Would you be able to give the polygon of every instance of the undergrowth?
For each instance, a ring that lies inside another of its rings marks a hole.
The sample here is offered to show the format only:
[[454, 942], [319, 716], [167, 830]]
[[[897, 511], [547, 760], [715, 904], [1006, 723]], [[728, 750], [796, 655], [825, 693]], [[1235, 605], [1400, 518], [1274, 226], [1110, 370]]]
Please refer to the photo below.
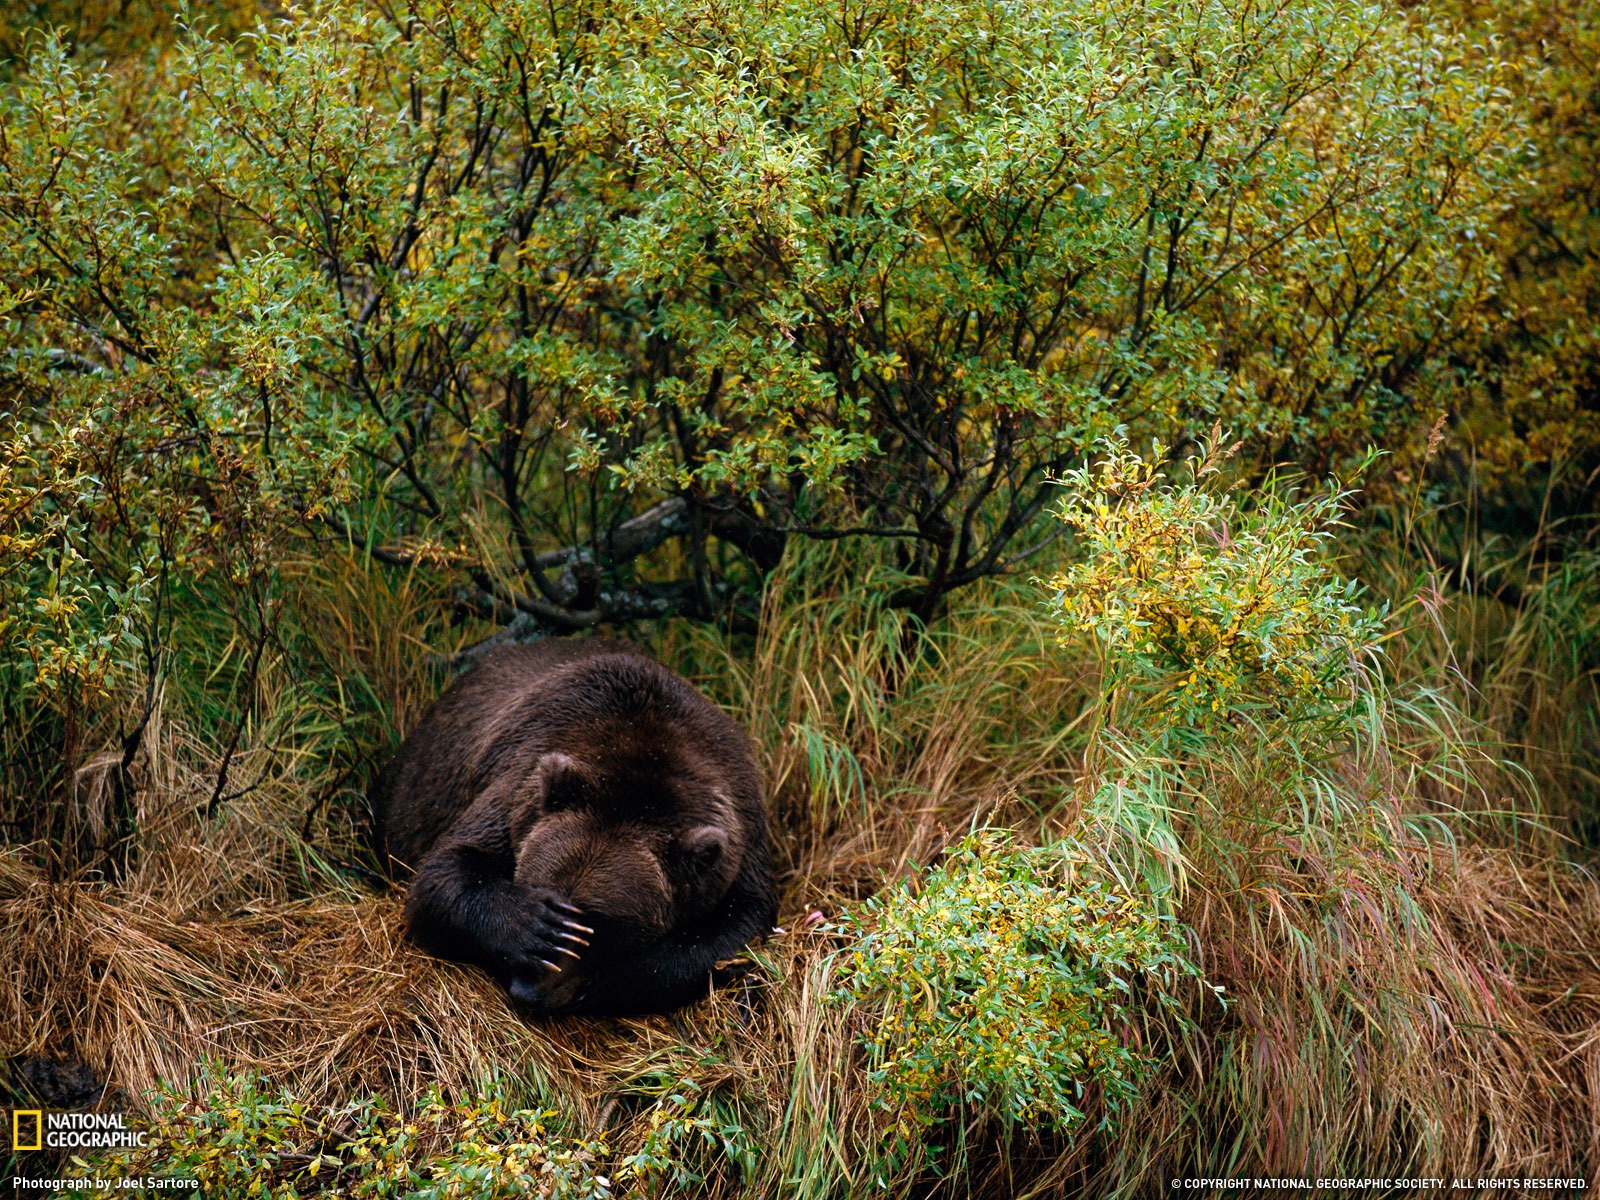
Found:
[[[1239, 1173], [1579, 1174], [1600, 1159], [1600, 894], [1559, 837], [1563, 811], [1540, 807], [1542, 779], [1496, 714], [1554, 715], [1549, 698], [1506, 703], [1471, 688], [1446, 648], [1454, 604], [1400, 605], [1402, 624], [1348, 582], [1338, 495], [1278, 487], [1242, 501], [1203, 463], [1158, 471], [1116, 446], [1062, 495], [1089, 528], [1050, 589], [1018, 580], [984, 584], [930, 624], [884, 604], [894, 561], [837, 545], [793, 554], [774, 580], [757, 637], [674, 625], [635, 633], [741, 717], [764, 755], [783, 890], [780, 924], [743, 983], [673, 1017], [526, 1025], [476, 972], [427, 958], [400, 938], [399, 900], [365, 873], [360, 747], [408, 728], [441, 678], [424, 657], [423, 623], [441, 608], [413, 573], [368, 567], [358, 555], [304, 567], [281, 653], [264, 655], [237, 739], [195, 718], [208, 693], [162, 691], [135, 772], [142, 838], [120, 876], [69, 876], [24, 845], [0, 853], [0, 934], [16, 965], [0, 984], [5, 1056], [80, 1059], [105, 1072], [109, 1102], [140, 1107], [159, 1132], [143, 1172], [227, 1171], [270, 1194], [435, 1195], [495, 1185], [551, 1195], [1145, 1195], [1174, 1177]], [[1558, 684], [1560, 640], [1527, 632], [1553, 695], [1581, 696], [1582, 677]], [[239, 648], [202, 639], [187, 651], [225, 668]], [[198, 1156], [227, 1136], [236, 1151], [209, 1164]], [[429, 632], [465, 645], [481, 626]], [[231, 756], [225, 803], [208, 804]], [[328, 673], [296, 655], [315, 642]]]
[[201, 1098], [165, 1088], [152, 1097], [153, 1119], [143, 1147], [99, 1156], [93, 1163], [74, 1155], [67, 1178], [197, 1180], [204, 1195], [282, 1197], [330, 1193], [355, 1200], [383, 1197], [426, 1200], [473, 1196], [489, 1200], [532, 1195], [550, 1200], [603, 1200], [617, 1194], [671, 1194], [706, 1180], [692, 1168], [707, 1146], [734, 1160], [750, 1156], [739, 1129], [696, 1114], [693, 1096], [667, 1096], [652, 1106], [645, 1134], [633, 1154], [614, 1155], [606, 1139], [565, 1135], [559, 1111], [515, 1108], [492, 1087], [469, 1102], [452, 1103], [430, 1090], [401, 1118], [380, 1099], [358, 1099], [335, 1109], [319, 1110], [252, 1073], [230, 1073], [207, 1063], [197, 1081]]

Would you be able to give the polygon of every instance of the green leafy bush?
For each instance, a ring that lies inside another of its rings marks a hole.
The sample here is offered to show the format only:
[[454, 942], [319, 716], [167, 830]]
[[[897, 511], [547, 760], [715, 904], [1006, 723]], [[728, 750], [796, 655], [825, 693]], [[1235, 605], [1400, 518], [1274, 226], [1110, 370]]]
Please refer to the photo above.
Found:
[[404, 1197], [410, 1200], [441, 1200], [445, 1197], [548, 1197], [552, 1200], [600, 1200], [611, 1195], [611, 1180], [602, 1172], [609, 1150], [604, 1141], [566, 1139], [550, 1129], [555, 1112], [513, 1110], [492, 1093], [471, 1102], [450, 1103], [435, 1095], [424, 1098], [410, 1117], [402, 1121], [380, 1101], [355, 1101], [337, 1111], [318, 1111], [251, 1074], [225, 1074], [219, 1068], [203, 1076], [197, 1089], [203, 1101], [172, 1091], [155, 1095], [145, 1147], [73, 1162], [82, 1175], [197, 1179], [203, 1195], [256, 1196], [283, 1200], [328, 1192], [349, 1197]]
[[686, 1076], [670, 1080], [668, 1088], [650, 1108], [644, 1133], [636, 1151], [620, 1157], [617, 1179], [638, 1181], [647, 1195], [674, 1196], [692, 1193], [692, 1189], [705, 1184], [718, 1164], [729, 1164], [732, 1176], [743, 1181], [753, 1175], [760, 1150], [740, 1124], [713, 1110], [698, 1086]]
[[700, 1112], [700, 1096], [685, 1079], [650, 1107], [641, 1142], [631, 1154], [617, 1156], [605, 1136], [592, 1140], [561, 1133], [561, 1115], [552, 1110], [527, 1110], [508, 1104], [497, 1089], [456, 1103], [430, 1093], [402, 1117], [380, 1100], [357, 1100], [335, 1110], [316, 1109], [252, 1073], [229, 1073], [215, 1065], [206, 1069], [190, 1094], [169, 1090], [153, 1095], [145, 1147], [72, 1161], [75, 1174], [101, 1177], [196, 1179], [204, 1195], [256, 1196], [282, 1200], [330, 1193], [355, 1200], [384, 1197], [418, 1200], [535, 1196], [548, 1200], [600, 1200], [620, 1194], [673, 1195], [704, 1180], [693, 1164], [726, 1159], [747, 1173], [752, 1152], [739, 1126]]
[[129, 452], [151, 469], [175, 458], [191, 495], [230, 493], [259, 529], [330, 517], [408, 558], [460, 566], [469, 599], [485, 613], [561, 630], [644, 615], [754, 613], [754, 587], [793, 534], [884, 536], [902, 546], [914, 579], [894, 602], [921, 609], [1011, 560], [1049, 499], [1045, 483], [1118, 422], [1174, 440], [1220, 412], [1261, 445], [1330, 457], [1412, 418], [1399, 384], [1435, 351], [1445, 320], [1480, 292], [1490, 263], [1480, 245], [1516, 169], [1517, 119], [1501, 102], [1495, 66], [1463, 37], [1353, 0], [1271, 6], [1041, 0], [1020, 7], [876, 0], [845, 21], [803, 2], [724, 6], [421, 0], [395, 8], [344, 2], [273, 22], [235, 43], [195, 38], [162, 65], [161, 88], [132, 94], [42, 44], [4, 107], [0, 200], [11, 273], [36, 299], [12, 318], [8, 379], [36, 411], [121, 407]]
[[1088, 854], [1070, 842], [1035, 848], [1018, 846], [1009, 832], [985, 829], [970, 834], [920, 880], [881, 893], [850, 923], [861, 939], [842, 968], [840, 998], [863, 1006], [870, 1023], [864, 1038], [877, 1105], [893, 1122], [890, 1162], [914, 1155], [928, 1129], [956, 1115], [969, 1114], [1071, 1132], [1094, 1113], [1096, 1129], [1108, 1129], [1136, 1098], [1152, 1060], [1127, 1039], [1149, 994], [1158, 1007], [1173, 1004], [1170, 990], [1183, 976], [1196, 974], [1175, 927], [1138, 893], [1116, 885]]
[[[1448, 461], [1451, 494], [1474, 487], [1484, 490], [1485, 511], [1476, 515], [1487, 531], [1524, 537], [1542, 524], [1554, 541], [1579, 540], [1586, 521], [1571, 530], [1550, 529], [1551, 518], [1583, 518], [1594, 511], [1593, 471], [1600, 462], [1600, 95], [1600, 23], [1586, 0], [1453, 0], [1448, 9], [1496, 39], [1496, 54], [1509, 62], [1506, 83], [1513, 103], [1528, 115], [1530, 140], [1519, 204], [1504, 214], [1495, 243], [1503, 262], [1493, 303], [1471, 329], [1464, 356], [1467, 372], [1450, 372], [1439, 380], [1440, 405], [1459, 413], [1471, 454]], [[1460, 534], [1464, 513], [1450, 513], [1450, 536], [1437, 539], [1441, 555]]]
[[1327, 556], [1350, 493], [1337, 490], [1295, 500], [1272, 478], [1245, 503], [1218, 483], [1226, 453], [1217, 428], [1208, 454], [1193, 467], [1193, 483], [1175, 486], [1154, 463], [1132, 452], [1124, 439], [1109, 440], [1098, 463], [1064, 473], [1060, 481], [1068, 492], [1058, 514], [1077, 534], [1084, 559], [1052, 578], [1053, 604], [1068, 636], [1089, 636], [1099, 655], [1107, 697], [1104, 724], [1133, 728], [1156, 740], [1177, 729], [1215, 734], [1247, 723], [1264, 736], [1294, 728], [1296, 737], [1331, 734], [1358, 703], [1382, 623], [1380, 614], [1361, 605], [1359, 585], [1328, 570]]
[[[1208, 454], [1162, 469], [1112, 440], [1099, 463], [1068, 476], [1062, 515], [1077, 531], [1084, 558], [1050, 582], [1064, 642], [1098, 659], [1098, 688], [1089, 709], [1085, 767], [1073, 794], [1083, 839], [1191, 929], [1209, 981], [1225, 987], [1232, 1003], [1198, 1035], [1178, 1026], [1183, 1049], [1167, 1067], [1162, 1089], [1165, 1132], [1142, 1140], [1136, 1125], [1124, 1153], [1192, 1155], [1225, 1171], [1240, 1160], [1278, 1161], [1310, 1176], [1384, 1159], [1388, 1137], [1411, 1147], [1445, 1139], [1468, 1117], [1438, 1081], [1464, 1072], [1444, 1064], [1498, 1056], [1492, 1035], [1460, 1042], [1461, 1030], [1508, 1001], [1481, 969], [1486, 947], [1464, 948], [1462, 911], [1488, 902], [1456, 891], [1468, 840], [1489, 820], [1522, 820], [1508, 794], [1517, 782], [1475, 725], [1426, 679], [1395, 679], [1387, 623], [1342, 573], [1337, 538], [1348, 493], [1293, 488], [1281, 475], [1247, 491], [1224, 470], [1217, 434]], [[1559, 1103], [1538, 1119], [1553, 1139], [1568, 1136]], [[1548, 1092], [1532, 1086], [1518, 1093], [1517, 1108], [1539, 1108]], [[1180, 1063], [1209, 1062], [1194, 1079]], [[1441, 1026], [1437, 1016], [1446, 1006], [1461, 1015]]]
[[[15, 754], [50, 771], [13, 789], [67, 803], [84, 756], [120, 740], [116, 787], [128, 812], [143, 728], [165, 684], [213, 717], [223, 762], [261, 721], [251, 706], [274, 662], [296, 666], [284, 563], [354, 549], [443, 579], [442, 603], [527, 636], [674, 615], [752, 626], [765, 582], [792, 538], [882, 538], [902, 576], [886, 603], [929, 619], [952, 590], [1013, 567], [1051, 538], [1048, 483], [1115, 425], [1180, 443], [1220, 413], [1265, 451], [1338, 462], [1358, 438], [1399, 436], [1414, 419], [1402, 383], [1440, 354], [1448, 319], [1487, 287], [1486, 231], [1513, 191], [1519, 118], [1503, 106], [1495, 62], [1446, 27], [1352, 0], [1274, 6], [1043, 0], [1018, 6], [874, 0], [845, 21], [814, 5], [419, 0], [396, 7], [349, 0], [274, 17], [234, 41], [196, 31], [166, 52], [91, 68], [64, 43], [37, 37], [0, 92], [0, 227], [7, 267], [0, 439], [43, 447], [73, 437], [73, 466], [30, 452], [10, 464], [23, 495], [72, 490], [70, 521], [35, 507], [0, 554], [17, 605], [83, 594], [63, 643], [68, 660], [119, 644], [120, 712], [88, 688], [53, 694], [62, 721]], [[0, 661], [32, 673], [18, 627], [0, 643]], [[13, 708], [22, 675], [0, 672]]]

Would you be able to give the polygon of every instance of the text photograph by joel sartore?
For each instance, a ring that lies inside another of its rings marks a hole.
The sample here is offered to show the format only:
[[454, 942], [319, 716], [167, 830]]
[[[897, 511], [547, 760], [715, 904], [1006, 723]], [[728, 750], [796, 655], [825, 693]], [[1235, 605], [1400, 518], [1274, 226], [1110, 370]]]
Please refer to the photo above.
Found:
[[1590, 1196], [1600, 1189], [1600, 3], [1563, 0], [0, 0], [0, 1196], [300, 1200], [981, 1200]]

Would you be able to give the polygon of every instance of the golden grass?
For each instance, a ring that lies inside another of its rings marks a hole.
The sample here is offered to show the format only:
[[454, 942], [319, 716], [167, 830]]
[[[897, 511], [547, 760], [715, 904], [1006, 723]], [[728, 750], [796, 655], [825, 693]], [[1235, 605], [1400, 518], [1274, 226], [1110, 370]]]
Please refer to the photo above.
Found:
[[[161, 1081], [191, 1086], [203, 1058], [258, 1070], [305, 1101], [336, 1108], [354, 1096], [381, 1095], [406, 1104], [434, 1086], [465, 1098], [497, 1078], [515, 1080], [525, 1101], [569, 1113], [579, 1132], [628, 1144], [641, 1133], [628, 1124], [668, 1080], [692, 1079], [706, 1092], [725, 1092], [767, 1153], [765, 1186], [826, 1192], [854, 1173], [877, 1134], [849, 1011], [823, 1000], [831, 986], [833, 937], [797, 927], [763, 947], [765, 967], [751, 981], [675, 1017], [533, 1025], [518, 1020], [485, 976], [424, 956], [403, 941], [396, 895], [248, 903], [232, 913], [175, 919], [158, 907], [77, 884], [52, 883], [14, 851], [0, 857], [0, 933], [13, 965], [0, 990], [0, 1054], [70, 1055], [98, 1065], [127, 1101]], [[1227, 983], [1232, 1006], [1199, 1005], [1204, 1040], [1159, 1072], [1116, 1166], [1148, 1181], [1208, 1160], [1229, 1135], [1238, 1169], [1288, 1174], [1348, 1169], [1444, 1174], [1563, 1175], [1600, 1161], [1600, 901], [1592, 884], [1510, 864], [1503, 851], [1470, 852], [1418, 891], [1440, 946], [1418, 956], [1413, 995], [1383, 992], [1410, 948], [1374, 913], [1353, 960], [1297, 957], [1290, 937], [1250, 923], [1257, 915], [1222, 894], [1201, 892], [1189, 910], [1211, 979]], [[1021, 1130], [1016, 1162], [992, 1154], [999, 1130], [976, 1128], [970, 1133], [995, 1176], [1053, 1186], [1093, 1171], [1093, 1141], [1032, 1147]], [[1315, 1009], [1343, 998], [1352, 1006], [1327, 1038]], [[1330, 1048], [1346, 1058], [1343, 1072], [1323, 1068]]]
[[114, 1087], [113, 1104], [140, 1106], [142, 1094], [162, 1083], [192, 1089], [205, 1059], [258, 1071], [313, 1105], [339, 1107], [352, 1097], [376, 1095], [412, 1102], [433, 1087], [461, 1099], [509, 1077], [522, 1101], [565, 1111], [591, 1137], [624, 1126], [663, 1079], [690, 1079], [706, 1092], [735, 1089], [741, 1102], [785, 1115], [797, 1166], [806, 1167], [819, 1124], [842, 1138], [841, 1117], [865, 1118], [864, 1097], [840, 1096], [840, 1072], [850, 1064], [849, 1013], [825, 1003], [833, 938], [803, 929], [768, 941], [752, 978], [677, 1016], [530, 1024], [512, 1014], [501, 991], [480, 973], [428, 957], [403, 941], [399, 894], [295, 901], [261, 899], [230, 913], [176, 919], [156, 906], [76, 883], [52, 883], [17, 850], [0, 855], [0, 935], [13, 965], [0, 986], [0, 1056], [74, 1057], [97, 1065]]
[[1208, 1075], [1181, 1088], [1203, 1109], [1187, 1122], [1174, 1113], [1152, 1125], [1196, 1139], [1195, 1153], [1227, 1129], [1242, 1160], [1272, 1173], [1326, 1175], [1356, 1164], [1388, 1174], [1563, 1175], [1600, 1160], [1600, 1075], [1600, 892], [1589, 879], [1499, 850], [1470, 848], [1457, 855], [1412, 840], [1388, 861], [1390, 889], [1374, 886], [1372, 876], [1316, 880], [1287, 862], [1298, 854], [1264, 849], [1231, 891], [1219, 889], [1214, 874], [1185, 907], [1209, 980], [1226, 986], [1235, 1003], [1201, 1023], [1212, 1055]]

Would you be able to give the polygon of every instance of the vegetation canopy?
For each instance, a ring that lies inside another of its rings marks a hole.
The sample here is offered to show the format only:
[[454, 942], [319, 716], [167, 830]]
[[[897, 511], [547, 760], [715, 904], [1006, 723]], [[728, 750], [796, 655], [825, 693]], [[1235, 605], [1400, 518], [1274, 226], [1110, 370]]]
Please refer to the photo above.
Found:
[[95, 514], [119, 533], [103, 586], [182, 565], [196, 540], [247, 591], [269, 546], [301, 524], [373, 545], [388, 559], [456, 569], [465, 605], [526, 628], [559, 631], [666, 613], [752, 619], [760, 582], [792, 536], [890, 538], [909, 576], [893, 599], [928, 618], [948, 591], [1009, 567], [1035, 547], [1046, 486], [1114, 425], [1180, 442], [1197, 420], [1221, 415], [1264, 453], [1328, 460], [1413, 419], [1400, 388], [1493, 276], [1483, 237], [1511, 184], [1520, 136], [1493, 67], [1466, 39], [1346, 0], [1263, 7], [1174, 4], [626, 6], [467, 3], [392, 8], [333, 5], [227, 43], [194, 37], [162, 62], [164, 87], [123, 123], [117, 82], [38, 40], [7, 109], [0, 208], [11, 245], [9, 386], [48, 412], [79, 459], [45, 464], [12, 450], [24, 486], [41, 490], [91, 471], [123, 505]]

